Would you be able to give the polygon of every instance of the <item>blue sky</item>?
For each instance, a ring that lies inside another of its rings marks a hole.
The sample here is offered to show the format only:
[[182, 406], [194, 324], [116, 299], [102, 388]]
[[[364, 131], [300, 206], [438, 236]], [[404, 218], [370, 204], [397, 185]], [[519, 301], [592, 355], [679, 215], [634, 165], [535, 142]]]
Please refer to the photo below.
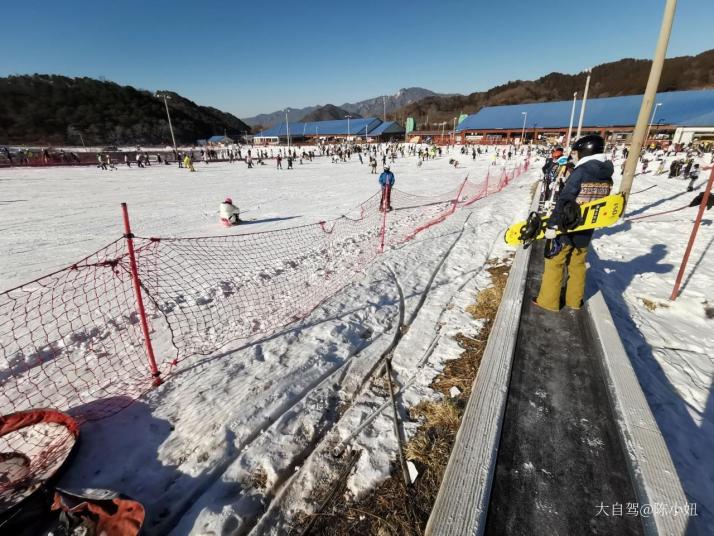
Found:
[[[652, 57], [665, 0], [601, 0], [594, 2], [556, 0], [464, 1], [449, 0], [429, 1], [362, 0], [355, 2], [311, 0], [289, 1], [249, 1], [77, 0], [65, 2], [27, 0], [3, 4], [0, 37], [0, 75], [35, 73], [98, 77], [150, 90], [171, 89], [199, 103], [214, 106], [242, 117], [278, 109], [330, 103], [337, 105], [395, 92], [402, 87], [419, 86], [441, 92], [471, 93], [514, 79], [533, 79], [553, 71], [574, 73], [593, 65], [626, 57]], [[680, 0], [667, 56], [695, 54], [713, 47], [714, 0]]]

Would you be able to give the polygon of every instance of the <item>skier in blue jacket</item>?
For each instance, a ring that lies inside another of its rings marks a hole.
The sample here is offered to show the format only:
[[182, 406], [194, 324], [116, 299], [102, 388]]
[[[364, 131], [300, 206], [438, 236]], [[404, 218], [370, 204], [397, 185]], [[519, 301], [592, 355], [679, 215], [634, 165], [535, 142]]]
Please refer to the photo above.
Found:
[[391, 190], [395, 182], [395, 176], [390, 170], [390, 166], [385, 166], [383, 172], [379, 178], [379, 182], [382, 192], [380, 204], [380, 211], [392, 211], [391, 200]]

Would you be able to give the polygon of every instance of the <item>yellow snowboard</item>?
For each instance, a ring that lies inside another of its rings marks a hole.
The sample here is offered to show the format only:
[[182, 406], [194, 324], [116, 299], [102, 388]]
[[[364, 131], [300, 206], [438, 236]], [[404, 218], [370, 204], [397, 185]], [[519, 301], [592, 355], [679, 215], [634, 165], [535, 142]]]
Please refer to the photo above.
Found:
[[[624, 196], [620, 194], [615, 194], [580, 205], [581, 214], [580, 223], [577, 227], [570, 229], [565, 233], [561, 233], [558, 229], [558, 235], [604, 227], [614, 224], [621, 217], [624, 207]], [[533, 240], [543, 239], [549, 216], [541, 214], [531, 220], [531, 225], [539, 225], [537, 235], [532, 228], [528, 230], [528, 221], [522, 221], [512, 225], [507, 230], [504, 237], [506, 243], [510, 245], [521, 245], [525, 243], [529, 243]], [[532, 238], [528, 239], [528, 234], [536, 234]]]

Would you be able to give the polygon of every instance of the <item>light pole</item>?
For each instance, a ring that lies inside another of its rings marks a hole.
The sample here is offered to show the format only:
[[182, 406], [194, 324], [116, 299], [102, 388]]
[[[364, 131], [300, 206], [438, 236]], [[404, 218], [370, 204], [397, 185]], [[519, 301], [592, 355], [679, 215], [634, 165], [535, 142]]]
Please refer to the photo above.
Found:
[[656, 103], [654, 107], [652, 115], [648, 126], [646, 135], [644, 141], [645, 145], [648, 142], [651, 129], [656, 114], [658, 109], [662, 104], [663, 103]]
[[290, 152], [290, 124], [288, 121], [288, 110], [286, 107], [285, 112], [285, 135], [287, 136], [288, 140], [288, 152]]
[[156, 93], [156, 97], [163, 98], [167, 115], [169, 127], [172, 139], [174, 151], [176, 151], [176, 143], [172, 126], [169, 109], [168, 107], [167, 100], [171, 99], [171, 97], [165, 94]]
[[525, 145], [524, 144], [525, 129], [526, 125], [527, 116], [527, 112], [521, 112], [524, 117], [522, 130], [521, 141], [521, 146]]
[[386, 96], [383, 96], [383, 115], [385, 123], [387, 121], [386, 112]]
[[656, 124], [655, 138], [656, 140], [659, 133], [659, 130], [662, 124], [666, 122], [666, 119], [664, 118], [660, 119], [659, 119]]
[[348, 115], [345, 116], [347, 120], [347, 141], [349, 141], [350, 135], [350, 120], [352, 116], [348, 114]]
[[583, 101], [582, 101], [577, 131], [576, 138], [579, 139], [581, 135], [582, 128], [584, 117], [585, 110], [588, 94], [591, 77], [591, 69], [587, 69], [587, 74], [586, 83], [583, 96]]
[[442, 121], [441, 123], [442, 129], [441, 142], [443, 145], [444, 141], [445, 131], [445, 126], [447, 123], [447, 121]]
[[456, 123], [458, 118], [456, 117], [453, 118], [454, 124], [452, 134], [452, 145], [455, 145], [455, 133]]
[[570, 145], [570, 141], [572, 133], [575, 109], [576, 105], [577, 97], [578, 92], [574, 92], [573, 97], [573, 102], [571, 110], [568, 133], [565, 142], [565, 148], [568, 148]]

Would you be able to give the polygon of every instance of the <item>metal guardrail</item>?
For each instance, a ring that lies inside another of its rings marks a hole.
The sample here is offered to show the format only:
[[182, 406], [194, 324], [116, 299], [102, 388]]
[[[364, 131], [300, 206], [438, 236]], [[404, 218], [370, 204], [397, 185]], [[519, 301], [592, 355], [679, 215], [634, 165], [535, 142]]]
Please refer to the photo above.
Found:
[[669, 452], [633, 369], [601, 291], [597, 291], [587, 302], [587, 309], [593, 330], [600, 344], [603, 358], [602, 365], [611, 407], [614, 414], [622, 445], [628, 464], [631, 481], [640, 505], [661, 506], [657, 515], [642, 518], [645, 536], [687, 534], [688, 518], [688, 503]]

